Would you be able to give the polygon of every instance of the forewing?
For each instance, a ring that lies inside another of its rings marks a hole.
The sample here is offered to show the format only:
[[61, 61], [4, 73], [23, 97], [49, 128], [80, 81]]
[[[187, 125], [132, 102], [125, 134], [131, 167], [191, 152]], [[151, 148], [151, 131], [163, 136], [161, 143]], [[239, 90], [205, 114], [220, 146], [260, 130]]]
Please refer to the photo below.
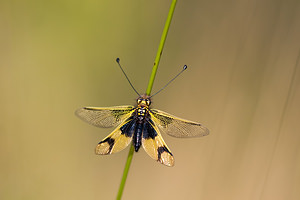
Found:
[[186, 120], [176, 117], [162, 111], [154, 109], [151, 109], [150, 112], [152, 119], [162, 131], [162, 132], [166, 133], [171, 136], [176, 137], [182, 138], [191, 137], [198, 137], [205, 136], [209, 134], [209, 130], [205, 127], [199, 123]]
[[75, 113], [79, 118], [88, 123], [95, 126], [104, 128], [117, 126], [117, 125], [121, 124], [124, 120], [130, 117], [134, 110], [134, 106], [116, 106], [114, 107], [85, 107], [78, 109]]
[[[131, 131], [132, 133], [132, 126], [130, 127], [127, 126], [130, 125], [131, 120], [129, 118], [122, 123], [110, 134], [100, 142], [98, 144], [95, 150], [96, 155], [97, 154], [104, 155], [115, 153], [120, 151], [127, 147], [131, 142], [132, 140], [133, 134], [129, 134], [127, 130]], [[124, 127], [129, 127], [125, 130], [124, 131]]]
[[143, 132], [142, 145], [147, 154], [152, 158], [163, 164], [167, 166], [173, 166], [174, 164], [174, 158], [171, 152], [164, 141], [158, 129], [153, 122], [146, 122], [144, 126]]

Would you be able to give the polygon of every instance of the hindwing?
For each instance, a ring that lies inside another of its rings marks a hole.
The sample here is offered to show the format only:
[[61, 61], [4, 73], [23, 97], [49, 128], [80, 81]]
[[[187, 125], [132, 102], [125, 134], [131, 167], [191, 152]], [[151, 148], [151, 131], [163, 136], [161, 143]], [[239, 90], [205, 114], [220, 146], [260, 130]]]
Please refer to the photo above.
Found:
[[158, 129], [151, 119], [149, 119], [145, 122], [144, 126], [143, 131], [142, 145], [147, 154], [152, 158], [163, 164], [167, 166], [173, 166], [174, 164], [174, 159], [173, 155], [167, 146], [162, 137]]
[[136, 124], [134, 120], [130, 117], [122, 123], [110, 134], [100, 142], [99, 143], [96, 148], [95, 151], [96, 155], [97, 154], [103, 155], [115, 153], [120, 151], [127, 147], [131, 142], [132, 140]]

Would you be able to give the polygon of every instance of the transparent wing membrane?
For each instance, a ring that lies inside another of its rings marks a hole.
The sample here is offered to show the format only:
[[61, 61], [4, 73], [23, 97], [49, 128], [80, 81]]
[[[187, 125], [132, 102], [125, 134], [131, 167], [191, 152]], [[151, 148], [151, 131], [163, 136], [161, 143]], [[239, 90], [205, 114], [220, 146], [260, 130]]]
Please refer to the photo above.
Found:
[[184, 138], [191, 137], [198, 137], [205, 136], [209, 134], [209, 130], [205, 127], [198, 123], [178, 118], [162, 111], [154, 109], [151, 109], [150, 112], [151, 117], [152, 115], [152, 119], [157, 125], [162, 132], [174, 137]]
[[95, 126], [105, 128], [118, 126], [120, 124], [126, 119], [130, 117], [130, 116], [134, 110], [134, 106], [116, 106], [114, 107], [85, 107], [78, 109], [75, 113], [79, 118], [88, 123]]

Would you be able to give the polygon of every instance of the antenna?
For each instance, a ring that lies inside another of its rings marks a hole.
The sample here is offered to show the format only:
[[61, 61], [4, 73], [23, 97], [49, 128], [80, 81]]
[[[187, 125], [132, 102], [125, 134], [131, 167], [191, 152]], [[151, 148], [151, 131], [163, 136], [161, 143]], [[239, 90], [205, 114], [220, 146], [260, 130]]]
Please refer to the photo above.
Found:
[[157, 92], [154, 94], [150, 96], [150, 98], [157, 94], [163, 90], [165, 88], [173, 81], [183, 72], [187, 69], [187, 65], [184, 65], [182, 70], [172, 79], [163, 87]]
[[123, 73], [131, 86], [136, 93], [140, 96], [140, 95], [133, 86], [126, 74], [121, 66], [120, 62], [120, 58], [117, 58], [116, 61], [118, 64]]

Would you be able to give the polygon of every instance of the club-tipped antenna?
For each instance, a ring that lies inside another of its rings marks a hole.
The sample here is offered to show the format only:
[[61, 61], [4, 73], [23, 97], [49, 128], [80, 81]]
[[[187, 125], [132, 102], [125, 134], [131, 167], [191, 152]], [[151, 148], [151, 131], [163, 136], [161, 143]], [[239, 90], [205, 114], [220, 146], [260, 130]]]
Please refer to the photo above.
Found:
[[120, 58], [117, 58], [116, 61], [118, 64], [123, 73], [131, 86], [134, 91], [140, 96], [140, 95], [134, 87], [130, 81], [126, 74], [121, 66], [120, 62]]
[[183, 72], [187, 69], [187, 65], [184, 65], [182, 70], [172, 79], [163, 87], [158, 91], [154, 94], [150, 96], [150, 98], [157, 94], [163, 90], [165, 88], [173, 81]]

